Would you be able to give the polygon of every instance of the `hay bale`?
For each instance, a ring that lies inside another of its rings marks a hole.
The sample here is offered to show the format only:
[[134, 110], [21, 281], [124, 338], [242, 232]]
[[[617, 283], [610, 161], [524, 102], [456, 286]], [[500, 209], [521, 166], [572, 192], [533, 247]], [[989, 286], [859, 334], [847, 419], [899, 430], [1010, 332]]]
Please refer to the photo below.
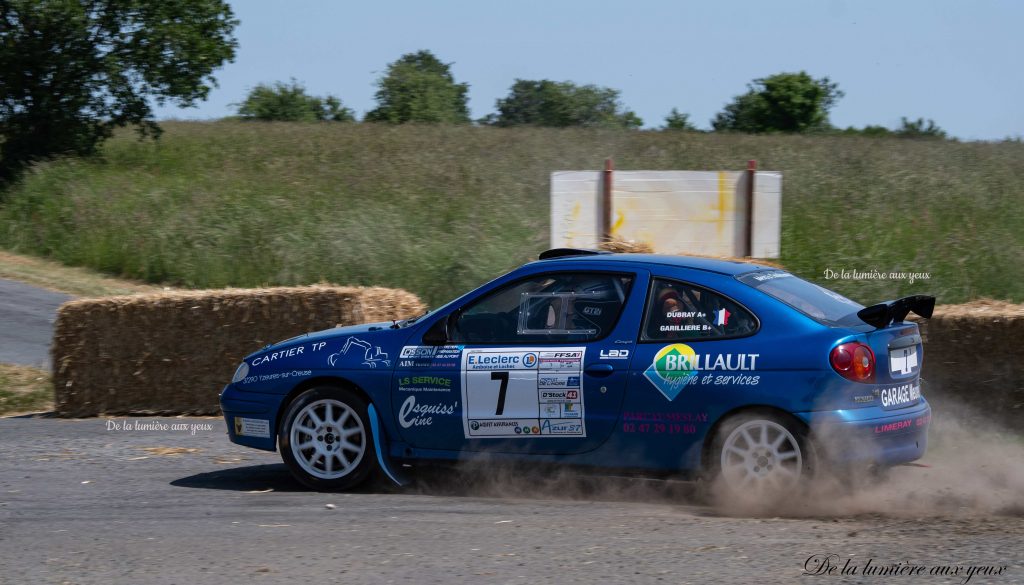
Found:
[[648, 243], [644, 242], [627, 241], [619, 239], [610, 239], [600, 244], [598, 249], [615, 253], [627, 253], [650, 254], [655, 253], [653, 246]]
[[60, 416], [87, 416], [135, 413], [168, 414], [219, 414], [218, 394], [244, 356], [260, 347], [311, 331], [338, 326], [411, 317], [426, 309], [419, 299], [407, 291], [372, 287], [339, 287], [318, 285], [309, 287], [170, 292], [144, 295], [75, 300], [59, 307], [52, 347], [56, 410]]
[[918, 321], [925, 344], [923, 368], [924, 388], [937, 403], [965, 404], [974, 407], [994, 419], [1018, 429], [1024, 426], [1024, 361], [1020, 342], [1024, 339], [1024, 305], [984, 299], [960, 305], [937, 306], [931, 319]]
[[[615, 253], [627, 253], [650, 254], [656, 253], [653, 246], [646, 242], [627, 241], [615, 238], [599, 244], [599, 249]], [[743, 257], [718, 256], [684, 253], [675, 255], [690, 257], [713, 259], [749, 263], [781, 269], [785, 269], [782, 265], [777, 262], [766, 260]]]

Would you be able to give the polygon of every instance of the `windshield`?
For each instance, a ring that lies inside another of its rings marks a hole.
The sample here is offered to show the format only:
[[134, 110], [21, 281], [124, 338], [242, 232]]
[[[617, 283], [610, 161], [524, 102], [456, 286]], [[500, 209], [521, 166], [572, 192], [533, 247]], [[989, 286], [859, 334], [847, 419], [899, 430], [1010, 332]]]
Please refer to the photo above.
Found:
[[821, 323], [832, 326], [838, 325], [847, 326], [863, 323], [856, 314], [863, 306], [833, 291], [794, 276], [786, 271], [757, 271], [737, 276], [738, 280], [788, 305]]

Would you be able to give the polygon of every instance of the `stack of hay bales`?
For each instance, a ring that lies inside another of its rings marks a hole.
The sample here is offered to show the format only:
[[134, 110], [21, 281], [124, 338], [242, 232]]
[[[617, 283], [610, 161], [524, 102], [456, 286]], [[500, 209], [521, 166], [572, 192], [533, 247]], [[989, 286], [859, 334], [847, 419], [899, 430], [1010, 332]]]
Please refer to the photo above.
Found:
[[312, 331], [338, 326], [412, 317], [425, 311], [423, 303], [414, 295], [402, 290], [360, 287], [312, 286], [308, 287], [175, 292], [79, 300], [66, 303], [59, 309], [52, 346], [56, 411], [62, 416], [88, 416], [131, 413], [218, 414], [218, 394], [244, 356], [266, 345]]
[[[964, 403], [986, 416], [1020, 430], [1024, 422], [1024, 305], [992, 300], [978, 300], [966, 304], [937, 306], [931, 319], [917, 320], [924, 339], [924, 360], [922, 366], [923, 390], [930, 401], [940, 404], [946, 401], [954, 408]], [[943, 416], [956, 416], [955, 410], [947, 409]]]

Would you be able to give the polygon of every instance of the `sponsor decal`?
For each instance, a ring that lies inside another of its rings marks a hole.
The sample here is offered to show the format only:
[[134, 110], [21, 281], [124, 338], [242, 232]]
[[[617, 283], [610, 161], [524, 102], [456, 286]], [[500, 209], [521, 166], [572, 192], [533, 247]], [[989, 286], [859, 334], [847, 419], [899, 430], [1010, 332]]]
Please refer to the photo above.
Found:
[[265, 363], [289, 357], [292, 357], [303, 354], [304, 346], [299, 346], [283, 350], [275, 351], [271, 353], [256, 357], [251, 363], [252, 366], [258, 366]]
[[541, 404], [541, 418], [560, 418], [562, 409], [560, 404], [556, 403], [550, 403], [546, 404]]
[[778, 271], [774, 271], [761, 274], [757, 274], [753, 276], [753, 279], [761, 282], [783, 278], [792, 277], [792, 275], [786, 272]]
[[259, 382], [267, 382], [299, 377], [306, 377], [312, 375], [312, 370], [291, 370], [293, 371], [277, 372], [271, 374], [257, 375], [249, 376], [240, 383], [245, 384]]
[[403, 359], [416, 358], [432, 358], [435, 354], [438, 346], [406, 346], [402, 348], [399, 357]]
[[582, 431], [582, 423], [578, 420], [550, 420], [546, 419], [541, 422], [540, 428], [534, 427], [535, 433], [557, 435], [565, 434], [570, 435], [579, 435]]
[[398, 421], [403, 428], [407, 428], [425, 426], [429, 426], [433, 424], [433, 415], [453, 415], [458, 406], [458, 401], [452, 404], [440, 403], [442, 404], [418, 404], [416, 400], [416, 396], [409, 396], [403, 403], [399, 410], [398, 417]]
[[[755, 385], [759, 383], [759, 376], [741, 375], [715, 375], [715, 371], [751, 371], [756, 369], [756, 361], [760, 354], [697, 354], [689, 345], [678, 343], [664, 347], [656, 353], [649, 368], [644, 372], [644, 376], [670, 401], [674, 400], [685, 386], [698, 384], [709, 385]], [[702, 376], [700, 372], [712, 372]]]
[[623, 411], [623, 420], [630, 422], [675, 422], [698, 423], [704, 423], [708, 422], [708, 414], [705, 412], [669, 412]]
[[600, 351], [599, 357], [602, 359], [628, 359], [630, 355], [630, 350], [622, 350], [614, 349], [608, 350], [604, 349]]
[[501, 353], [481, 352], [467, 352], [467, 369], [474, 370], [510, 370], [535, 368], [538, 360], [537, 354], [532, 352]]
[[895, 432], [903, 430], [912, 426], [913, 422], [911, 419], [907, 419], [889, 423], [874, 426], [874, 434], [881, 434]]
[[648, 412], [626, 411], [623, 415], [622, 432], [627, 433], [654, 434], [685, 435], [697, 434], [699, 428], [708, 421], [708, 414], [704, 412]]
[[238, 417], [234, 417], [234, 430], [236, 436], [245, 436], [261, 438], [270, 438], [270, 429], [269, 420]]
[[551, 374], [545, 373], [538, 376], [538, 387], [544, 389], [571, 388], [578, 388], [580, 384], [580, 376], [568, 374]]
[[250, 365], [255, 366], [285, 358], [303, 355], [307, 348], [312, 352], [318, 352], [326, 346], [326, 342], [315, 342], [308, 345], [297, 346], [264, 354], [253, 359]]
[[459, 345], [452, 345], [448, 346], [404, 346], [399, 355], [398, 367], [403, 369], [420, 368], [458, 368], [463, 346]]
[[453, 379], [441, 376], [406, 376], [398, 378], [398, 391], [405, 392], [451, 392]]
[[504, 437], [585, 436], [584, 416], [582, 394], [582, 368], [585, 348], [488, 348], [466, 349], [462, 356], [462, 385], [464, 431], [466, 438]]
[[361, 351], [363, 359], [362, 364], [374, 368], [380, 366], [385, 367], [389, 367], [391, 362], [388, 358], [388, 354], [381, 351], [380, 347], [371, 345], [370, 343], [355, 337], [349, 337], [346, 341], [342, 349], [328, 357], [328, 363], [333, 367], [337, 365], [340, 361], [352, 351], [352, 355], [359, 355]]
[[914, 382], [889, 388], [884, 388], [880, 390], [880, 397], [883, 408], [892, 408], [906, 406], [916, 403], [920, 397], [920, 384], [918, 380]]
[[877, 396], [872, 394], [870, 395], [862, 395], [854, 396], [853, 399], [854, 403], [866, 403], [873, 402]]

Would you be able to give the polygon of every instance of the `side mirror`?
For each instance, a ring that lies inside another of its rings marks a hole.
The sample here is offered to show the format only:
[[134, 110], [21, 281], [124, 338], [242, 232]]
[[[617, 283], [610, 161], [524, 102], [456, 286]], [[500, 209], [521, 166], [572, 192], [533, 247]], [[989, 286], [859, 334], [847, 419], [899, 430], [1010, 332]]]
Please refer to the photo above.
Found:
[[435, 322], [424, 334], [422, 340], [425, 345], [444, 345], [448, 343], [449, 339], [449, 324], [452, 319], [452, 315], [450, 314]]

